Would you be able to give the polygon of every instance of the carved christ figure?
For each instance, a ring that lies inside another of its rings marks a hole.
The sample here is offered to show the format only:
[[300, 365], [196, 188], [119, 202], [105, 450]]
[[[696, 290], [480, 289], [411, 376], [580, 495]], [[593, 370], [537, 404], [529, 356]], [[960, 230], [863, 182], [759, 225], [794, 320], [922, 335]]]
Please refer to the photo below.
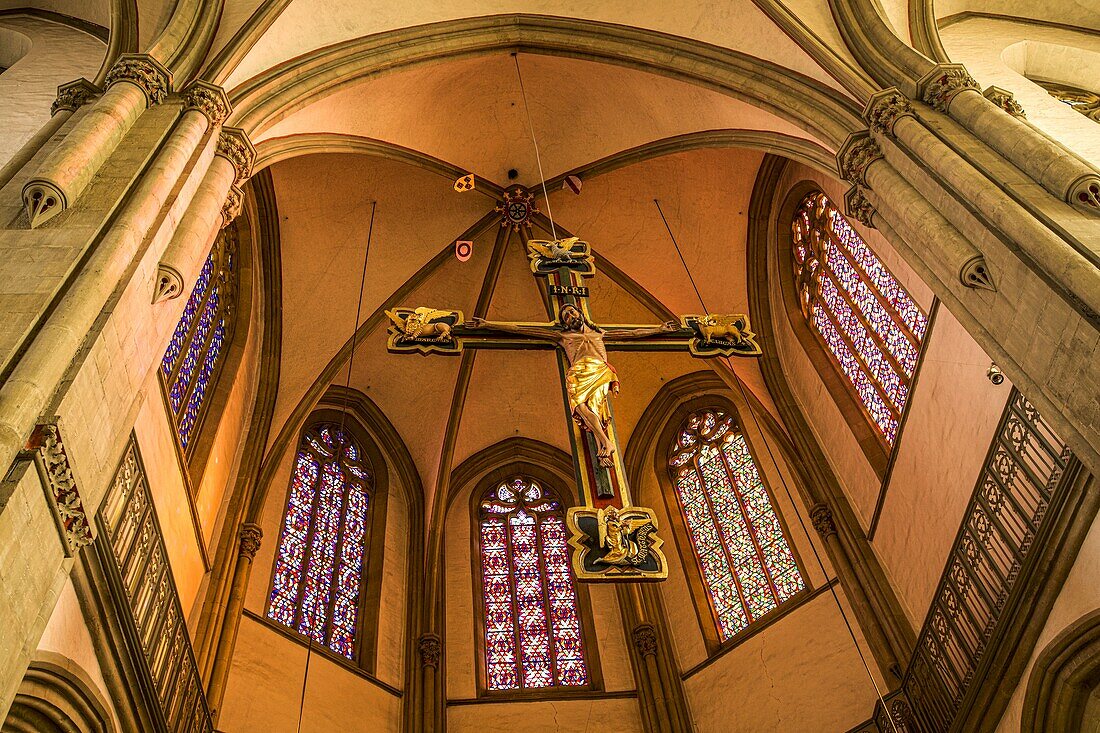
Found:
[[560, 328], [493, 323], [476, 317], [464, 325], [469, 327], [507, 332], [551, 342], [562, 348], [570, 365], [566, 373], [566, 388], [572, 417], [581, 427], [591, 432], [597, 443], [597, 457], [601, 466], [612, 468], [615, 448], [608, 432], [611, 417], [607, 402], [609, 390], [612, 394], [619, 394], [619, 383], [616, 371], [607, 361], [605, 338], [616, 341], [643, 338], [680, 329], [674, 321], [647, 328], [604, 330], [587, 323], [579, 308], [570, 304], [561, 307], [559, 318]]

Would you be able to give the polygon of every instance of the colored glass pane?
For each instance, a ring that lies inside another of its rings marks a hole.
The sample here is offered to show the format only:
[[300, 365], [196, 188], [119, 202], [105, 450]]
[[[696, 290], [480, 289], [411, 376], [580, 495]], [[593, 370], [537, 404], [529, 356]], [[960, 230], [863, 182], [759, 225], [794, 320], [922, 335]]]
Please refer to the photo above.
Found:
[[745, 440], [730, 416], [718, 410], [701, 410], [686, 419], [669, 453], [669, 466], [681, 510], [722, 640], [729, 638], [771, 611], [806, 587], [769, 493], [762, 481]]
[[164, 354], [160, 365], [171, 413], [181, 445], [186, 449], [191, 443], [221, 365], [226, 344], [230, 340], [233, 320], [231, 311], [236, 278], [233, 254], [235, 242], [228, 230], [223, 230], [205, 261]]
[[893, 444], [917, 364], [920, 346], [927, 329], [927, 316], [825, 195], [817, 192], [803, 199], [792, 221], [792, 250], [796, 285], [805, 316], [845, 375], [861, 405], [887, 444]]
[[314, 426], [303, 436], [292, 476], [286, 511], [281, 531], [267, 617], [348, 658], [355, 656], [364, 560], [368, 535], [371, 482], [372, 471], [348, 432], [335, 425], [325, 423]]
[[577, 605], [577, 597], [569, 559], [566, 530], [559, 501], [534, 481], [516, 478], [492, 488], [484, 496], [479, 509], [480, 567], [484, 621], [484, 643], [487, 681], [489, 690], [584, 686], [588, 684], [583, 637]]

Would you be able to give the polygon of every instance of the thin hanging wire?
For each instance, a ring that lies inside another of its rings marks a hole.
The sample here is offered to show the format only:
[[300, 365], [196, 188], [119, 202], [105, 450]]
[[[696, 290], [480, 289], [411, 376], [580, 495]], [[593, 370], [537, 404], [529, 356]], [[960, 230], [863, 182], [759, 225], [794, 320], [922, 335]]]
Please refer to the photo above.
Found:
[[[762, 438], [770, 460], [774, 466], [787, 497], [795, 511], [800, 526], [808, 541], [821, 572], [825, 578], [829, 576], [819, 552], [802, 515], [797, 509], [798, 505], [774, 454], [766, 433], [762, 428], [749, 400], [742, 381], [734, 372], [735, 381], [758, 433]], [[853, 628], [841, 603], [833, 583], [829, 583], [828, 587], [844, 623], [867, 676], [870, 681], [894, 732], [900, 733], [887, 707], [881, 690], [872, 673], [868, 662], [859, 644]], [[659, 200], [655, 198], [654, 203], [703, 310], [704, 314], [710, 313], [705, 304], [704, 300], [660, 205]], [[733, 371], [727, 356], [727, 366]]]
[[[355, 318], [350, 340], [350, 349], [341, 410], [339, 436], [343, 435], [345, 426], [350, 388], [350, 383], [354, 361], [357, 334], [361, 313], [369, 253], [372, 237], [377, 201], [371, 201], [371, 213], [367, 240], [365, 248]], [[301, 691], [299, 712], [296, 730], [300, 733], [303, 718], [305, 697], [310, 663], [312, 652], [318, 609], [317, 601], [313, 601], [312, 620], [309, 631], [305, 664]]]
[[534, 130], [531, 114], [529, 108], [522, 75], [518, 58], [518, 53], [512, 52], [512, 56], [514, 60], [530, 136], [533, 145], [543, 193], [547, 216], [551, 225], [553, 240], [557, 240], [556, 230], [546, 187], [545, 177], [543, 171], [539, 149]]

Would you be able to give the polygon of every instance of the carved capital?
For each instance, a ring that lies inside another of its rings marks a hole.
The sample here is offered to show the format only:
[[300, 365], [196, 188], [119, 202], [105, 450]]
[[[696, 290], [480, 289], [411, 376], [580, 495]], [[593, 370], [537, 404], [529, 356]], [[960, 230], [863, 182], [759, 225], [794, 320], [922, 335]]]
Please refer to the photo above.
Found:
[[815, 529], [823, 538], [827, 538], [831, 535], [837, 535], [837, 530], [833, 518], [831, 510], [824, 504], [818, 504], [811, 508], [810, 514], [811, 522]]
[[1016, 99], [1012, 93], [1008, 91], [995, 86], [991, 86], [983, 91], [983, 96], [997, 106], [1006, 112], [1018, 118], [1026, 118], [1026, 114], [1024, 109]]
[[207, 119], [211, 128], [222, 124], [231, 112], [232, 107], [223, 88], [203, 81], [195, 81], [187, 89], [184, 95], [185, 109], [193, 109], [202, 113]]
[[89, 518], [84, 508], [71, 466], [57, 425], [54, 421], [37, 425], [27, 445], [27, 450], [31, 452], [47, 495], [48, 500], [64, 544], [67, 556], [72, 557], [81, 547], [91, 544], [94, 540]]
[[422, 666], [429, 667], [438, 668], [440, 663], [442, 648], [441, 638], [437, 635], [433, 633], [427, 633], [420, 637], [417, 644], [417, 648]]
[[223, 128], [216, 144], [215, 155], [225, 158], [235, 167], [235, 185], [240, 186], [251, 177], [252, 168], [256, 155], [255, 149], [244, 130], [232, 127]]
[[966, 287], [996, 292], [996, 288], [983, 255], [978, 254], [968, 260], [962, 267], [959, 274], [960, 280]]
[[643, 658], [647, 656], [656, 656], [658, 648], [658, 642], [655, 627], [649, 623], [644, 623], [635, 627], [632, 631], [632, 640], [639, 653]]
[[228, 226], [240, 213], [242, 208], [244, 193], [242, 189], [233, 184], [228, 192], [226, 200], [222, 208], [222, 213], [223, 227]]
[[138, 87], [143, 91], [150, 106], [162, 103], [171, 90], [172, 80], [171, 72], [149, 54], [123, 54], [116, 62], [107, 75], [105, 83], [107, 88], [121, 82], [128, 82]]
[[51, 106], [51, 117], [61, 110], [73, 111], [92, 101], [102, 90], [84, 77], [59, 86], [57, 96]]
[[962, 64], [952, 63], [942, 63], [936, 65], [932, 70], [918, 81], [917, 88], [918, 94], [921, 100], [938, 111], [946, 113], [953, 99], [960, 93], [967, 90], [973, 90], [980, 93], [980, 88], [976, 81], [970, 75]]
[[182, 294], [184, 285], [182, 276], [176, 268], [162, 262], [158, 264], [155, 288], [152, 302], [155, 304], [176, 298]]
[[873, 206], [867, 199], [864, 193], [865, 189], [858, 185], [854, 185], [844, 195], [845, 211], [846, 215], [855, 219], [866, 226], [874, 228], [873, 217], [876, 212]]
[[260, 547], [263, 534], [261, 527], [257, 524], [253, 523], [245, 523], [240, 526], [239, 535], [240, 540], [239, 547], [239, 551], [241, 556], [245, 557], [251, 561]]
[[838, 168], [842, 177], [849, 181], [869, 188], [866, 178], [866, 173], [868, 169], [874, 162], [883, 158], [883, 154], [877, 143], [870, 136], [870, 132], [863, 131], [851, 133], [845, 141], [837, 155]]
[[1066, 195], [1066, 201], [1072, 205], [1087, 212], [1094, 214], [1100, 213], [1100, 175], [1092, 174], [1087, 174], [1077, 179], [1069, 188]]
[[892, 87], [872, 95], [864, 111], [864, 117], [872, 131], [893, 136], [895, 124], [904, 116], [916, 117], [911, 101], [896, 88]]

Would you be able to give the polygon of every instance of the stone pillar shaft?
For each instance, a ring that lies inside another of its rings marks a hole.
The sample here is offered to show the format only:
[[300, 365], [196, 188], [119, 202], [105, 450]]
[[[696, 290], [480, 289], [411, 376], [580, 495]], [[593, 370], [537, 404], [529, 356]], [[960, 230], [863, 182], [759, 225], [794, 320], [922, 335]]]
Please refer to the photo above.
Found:
[[207, 689], [207, 700], [216, 721], [220, 712], [228, 678], [239, 625], [244, 606], [245, 594], [248, 585], [253, 559], [260, 545], [263, 532], [257, 524], [244, 523], [239, 533], [240, 542], [226, 609], [226, 622], [218, 641], [213, 667]]

